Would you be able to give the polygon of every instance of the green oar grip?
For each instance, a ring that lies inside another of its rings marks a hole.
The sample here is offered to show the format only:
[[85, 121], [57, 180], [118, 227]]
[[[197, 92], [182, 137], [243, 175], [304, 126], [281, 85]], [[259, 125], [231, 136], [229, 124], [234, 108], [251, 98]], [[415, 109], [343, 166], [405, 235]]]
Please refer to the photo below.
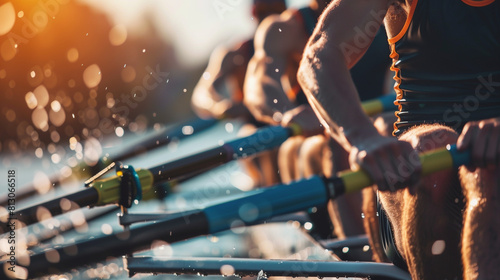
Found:
[[[117, 204], [120, 199], [120, 191], [121, 176], [113, 176], [113, 177], [97, 180], [89, 186], [97, 190], [99, 198], [97, 202], [92, 206], [100, 206], [112, 204]], [[146, 199], [154, 196], [153, 179], [153, 174], [149, 170], [145, 169], [137, 169], [136, 171], [140, 181], [142, 188], [142, 196]]]
[[[361, 104], [364, 111], [368, 116], [373, 116], [380, 113], [391, 110], [395, 109], [394, 101], [395, 99], [395, 95], [384, 95], [384, 96], [377, 98], [364, 101]], [[288, 126], [292, 131], [292, 136], [302, 135], [302, 129], [299, 124], [292, 123]]]
[[381, 97], [374, 99], [363, 101], [361, 105], [366, 115], [371, 116], [381, 113], [385, 111], [394, 110], [395, 108], [394, 101], [396, 96], [392, 95], [386, 95]]
[[[459, 152], [454, 145], [448, 145], [447, 147], [434, 150], [429, 152], [423, 153], [419, 156], [422, 166], [422, 177], [432, 173], [466, 164], [470, 161], [470, 151]], [[339, 176], [342, 181], [345, 188], [345, 193], [355, 192], [373, 184], [373, 182], [367, 172], [363, 170], [357, 171], [344, 171], [339, 173]]]

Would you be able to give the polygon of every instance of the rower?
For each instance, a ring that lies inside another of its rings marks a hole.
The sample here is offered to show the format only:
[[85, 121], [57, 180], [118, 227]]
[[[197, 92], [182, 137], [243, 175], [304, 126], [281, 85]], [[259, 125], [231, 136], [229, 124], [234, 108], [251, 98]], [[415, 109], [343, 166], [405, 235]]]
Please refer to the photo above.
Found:
[[[302, 178], [306, 178], [316, 174], [332, 175], [336, 172], [347, 168], [347, 153], [337, 144], [324, 135], [324, 130], [307, 101], [297, 81], [296, 76], [303, 50], [316, 25], [319, 16], [329, 1], [311, 0], [308, 6], [301, 9], [290, 9], [278, 15], [268, 17], [258, 28], [255, 38], [255, 54], [250, 62], [245, 81], [245, 102], [257, 120], [270, 124], [288, 126], [294, 123], [303, 129], [304, 135], [292, 137], [280, 147], [278, 159], [279, 168], [282, 181], [286, 183]], [[340, 238], [364, 233], [362, 222], [361, 194], [350, 194], [328, 206], [329, 210], [318, 208], [318, 214], [312, 216], [323, 237], [332, 236], [328, 214], [330, 212], [336, 236]], [[351, 71], [357, 79], [360, 95], [363, 100], [380, 96], [384, 91], [385, 76], [389, 69], [388, 49], [385, 42], [385, 32], [380, 32], [369, 51], [369, 55]]]
[[[192, 107], [198, 116], [205, 118], [214, 118], [218, 119], [227, 118], [237, 118], [242, 120], [246, 123], [239, 132], [239, 136], [245, 136], [255, 132], [256, 128], [264, 126], [261, 122], [256, 121], [243, 103], [243, 87], [245, 75], [248, 63], [254, 52], [254, 43], [253, 38], [241, 43], [231, 48], [220, 47], [212, 53], [208, 66], [199, 81], [194, 90], [192, 98]], [[267, 186], [275, 184], [279, 182], [279, 176], [277, 172], [276, 151], [264, 152], [252, 161], [245, 160], [244, 164], [248, 172], [257, 184], [263, 186]], [[253, 18], [259, 23], [269, 15], [278, 14], [286, 9], [286, 5], [284, 0], [253, 0], [252, 11]]]
[[[305, 50], [299, 73], [299, 80], [311, 104], [327, 129], [350, 153], [351, 167], [364, 169], [377, 184], [381, 210], [378, 214], [386, 214], [388, 218], [377, 217], [383, 224], [381, 229], [388, 255], [397, 266], [407, 266], [413, 279], [497, 279], [500, 274], [500, 218], [498, 214], [500, 177], [500, 1], [490, 0], [370, 0], [338, 0], [327, 8]], [[376, 35], [369, 31], [380, 26], [383, 21], [387, 31], [395, 75], [398, 111], [393, 133], [400, 138], [381, 136], [369, 119], [364, 115], [348, 68], [361, 58], [367, 46], [356, 44], [362, 34], [369, 41]], [[471, 149], [473, 163], [469, 166], [420, 178], [421, 165], [415, 153], [447, 145], [456, 142], [459, 150]], [[353, 51], [343, 52], [349, 46]]]

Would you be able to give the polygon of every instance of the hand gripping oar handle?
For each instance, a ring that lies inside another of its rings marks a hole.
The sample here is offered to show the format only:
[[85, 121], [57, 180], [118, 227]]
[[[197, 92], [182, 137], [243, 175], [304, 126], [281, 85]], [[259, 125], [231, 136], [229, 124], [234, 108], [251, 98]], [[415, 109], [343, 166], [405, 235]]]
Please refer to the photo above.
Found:
[[[442, 148], [420, 154], [419, 158], [422, 165], [422, 177], [432, 173], [468, 164], [470, 161], [470, 152], [468, 151], [459, 152], [456, 147], [456, 145], [448, 145], [446, 148]], [[339, 173], [339, 177], [337, 178], [328, 179], [331, 184], [335, 185], [335, 189], [330, 190], [331, 194], [330, 195], [334, 197], [341, 194], [355, 192], [373, 184], [373, 182], [366, 171], [360, 170], [358, 171], [346, 171]]]

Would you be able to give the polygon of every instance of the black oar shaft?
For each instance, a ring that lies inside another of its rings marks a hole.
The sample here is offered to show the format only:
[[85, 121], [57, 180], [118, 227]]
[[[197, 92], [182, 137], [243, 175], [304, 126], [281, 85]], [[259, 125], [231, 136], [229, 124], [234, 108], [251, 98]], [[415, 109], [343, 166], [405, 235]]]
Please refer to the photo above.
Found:
[[213, 168], [228, 162], [232, 160], [227, 156], [227, 150], [223, 147], [219, 147], [195, 154], [181, 159], [151, 168], [149, 170], [153, 175], [153, 179], [155, 183], [163, 182], [174, 179], [179, 179], [194, 173], [199, 173], [211, 168]]
[[[100, 161], [95, 166], [84, 166], [85, 172], [89, 177], [103, 169], [108, 164], [115, 161], [121, 161], [139, 155], [143, 153], [168, 144], [175, 139], [179, 140], [189, 136], [196, 132], [200, 132], [213, 126], [218, 121], [215, 119], [195, 119], [175, 126], [141, 141], [123, 152], [117, 155], [109, 157]], [[16, 192], [16, 201], [18, 202], [22, 200], [38, 194], [37, 189], [34, 184], [32, 184], [19, 188]], [[61, 177], [59, 175], [49, 178], [52, 187], [56, 187], [60, 186], [62, 182]], [[5, 195], [0, 197], [0, 205], [7, 205], [8, 201], [8, 197]]]
[[216, 119], [194, 119], [196, 120], [191, 120], [182, 124], [177, 125], [158, 134], [156, 134], [146, 139], [140, 141], [140, 142], [124, 152], [115, 156], [108, 158], [107, 162], [120, 161], [139, 155], [143, 153], [168, 144], [174, 140], [183, 138], [192, 134], [198, 132], [202, 131], [214, 125], [217, 121]]
[[[14, 212], [14, 219], [27, 225], [39, 222], [39, 219], [47, 219], [44, 215], [48, 212], [51, 216], [55, 216], [74, 208], [73, 203], [76, 203], [80, 207], [91, 205], [98, 200], [98, 192], [93, 188], [89, 188], [64, 196], [64, 197], [45, 202], [31, 207], [24, 208]], [[1, 228], [5, 229], [8, 223], [0, 222]]]

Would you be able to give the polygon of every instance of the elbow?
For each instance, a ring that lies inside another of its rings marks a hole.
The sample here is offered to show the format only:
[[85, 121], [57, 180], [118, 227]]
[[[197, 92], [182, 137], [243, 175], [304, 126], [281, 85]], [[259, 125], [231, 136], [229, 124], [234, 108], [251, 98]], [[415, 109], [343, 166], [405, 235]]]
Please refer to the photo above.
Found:
[[199, 86], [198, 86], [194, 88], [193, 94], [191, 100], [191, 107], [195, 114], [201, 118], [207, 119], [213, 117], [211, 110], [214, 104], [213, 100], [206, 95], [208, 95], [204, 89]]
[[317, 82], [318, 76], [322, 70], [322, 62], [319, 58], [320, 52], [317, 47], [313, 44], [308, 44], [305, 49], [297, 73], [297, 79], [301, 87], [306, 95], [309, 96], [313, 95], [318, 89]]
[[259, 101], [260, 99], [255, 97], [255, 96], [248, 91], [246, 91], [244, 95], [243, 102], [243, 103], [251, 114], [256, 120], [261, 122], [263, 121], [262, 106], [261, 102]]

